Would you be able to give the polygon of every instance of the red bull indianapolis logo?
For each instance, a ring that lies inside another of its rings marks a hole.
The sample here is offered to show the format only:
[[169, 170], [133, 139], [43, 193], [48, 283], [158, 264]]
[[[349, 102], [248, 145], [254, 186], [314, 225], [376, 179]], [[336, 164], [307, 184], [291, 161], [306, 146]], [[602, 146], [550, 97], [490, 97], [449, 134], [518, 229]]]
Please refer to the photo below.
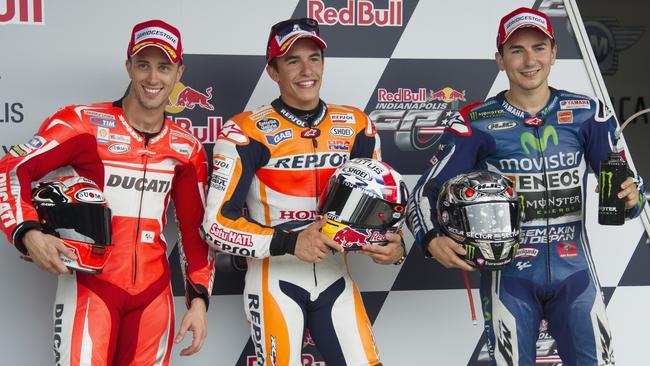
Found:
[[178, 113], [186, 109], [192, 110], [196, 107], [211, 111], [215, 109], [213, 105], [209, 102], [212, 98], [212, 87], [205, 88], [205, 94], [191, 87], [178, 82], [175, 86], [169, 97], [168, 103], [166, 107], [166, 111], [173, 114]]

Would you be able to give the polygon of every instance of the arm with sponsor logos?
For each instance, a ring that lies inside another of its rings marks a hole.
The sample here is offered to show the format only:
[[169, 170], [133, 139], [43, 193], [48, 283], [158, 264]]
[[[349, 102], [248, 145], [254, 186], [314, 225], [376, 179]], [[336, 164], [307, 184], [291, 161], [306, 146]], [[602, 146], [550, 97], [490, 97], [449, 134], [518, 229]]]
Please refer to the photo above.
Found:
[[441, 263], [458, 266], [470, 270], [469, 266], [460, 260], [456, 261], [452, 251], [462, 255], [464, 250], [447, 238], [445, 251], [446, 255], [453, 263], [448, 262], [431, 252], [430, 244], [434, 239], [445, 235], [440, 230], [437, 220], [436, 204], [439, 191], [443, 183], [455, 176], [479, 168], [484, 168], [482, 161], [487, 157], [495, 152], [495, 143], [493, 138], [483, 131], [477, 130], [472, 130], [465, 116], [475, 105], [469, 105], [453, 118], [457, 119], [447, 123], [446, 129], [435, 148], [436, 152], [430, 161], [431, 165], [419, 179], [408, 201], [407, 208], [407, 225], [415, 237], [415, 241], [423, 250], [427, 257], [435, 256]]
[[[580, 131], [585, 151], [585, 156], [594, 172], [599, 178], [600, 161], [608, 159], [608, 154], [615, 149], [616, 138], [615, 136], [618, 125], [612, 112], [602, 102], [591, 100], [593, 114], [591, 114], [589, 119], [582, 125]], [[620, 198], [624, 198], [626, 202], [626, 216], [629, 218], [634, 218], [640, 215], [646, 202], [645, 187], [643, 180], [639, 175], [628, 167], [630, 177], [623, 183], [623, 187], [614, 187], [620, 190], [618, 193]], [[599, 179], [599, 184], [602, 184]]]
[[213, 156], [213, 169], [208, 192], [206, 212], [202, 227], [207, 242], [217, 250], [236, 255], [259, 258], [288, 253], [293, 253], [297, 236], [296, 232], [289, 234], [254, 221], [242, 212], [256, 171], [269, 161], [270, 155], [268, 148], [261, 143], [248, 137], [241, 127], [249, 113], [242, 113], [225, 122], [214, 147]]
[[0, 219], [2, 223], [2, 229], [9, 239], [20, 252], [26, 255], [28, 252], [22, 239], [25, 233], [32, 229], [40, 229], [38, 217], [31, 200], [31, 183], [40, 179], [49, 173], [61, 167], [70, 166], [78, 174], [94, 181], [102, 188], [104, 183], [104, 170], [96, 148], [96, 137], [83, 129], [81, 112], [87, 107], [79, 106], [69, 106], [61, 109], [44, 121], [36, 135], [26, 143], [14, 146], [0, 162]]
[[205, 197], [207, 181], [207, 163], [204, 149], [200, 142], [194, 140], [194, 145], [191, 152], [189, 164], [177, 168], [172, 187], [171, 194], [175, 209], [180, 234], [179, 247], [181, 255], [181, 265], [185, 279], [186, 295], [186, 303], [188, 308], [193, 299], [199, 297], [204, 300], [207, 308], [211, 292], [214, 275], [214, 260], [208, 247], [201, 237], [199, 229], [202, 222], [205, 210]]

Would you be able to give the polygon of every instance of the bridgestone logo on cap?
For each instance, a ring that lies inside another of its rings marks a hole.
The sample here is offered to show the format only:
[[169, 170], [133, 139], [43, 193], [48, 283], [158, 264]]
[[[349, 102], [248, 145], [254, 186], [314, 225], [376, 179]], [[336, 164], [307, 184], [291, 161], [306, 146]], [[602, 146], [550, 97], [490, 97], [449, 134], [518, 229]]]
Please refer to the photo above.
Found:
[[135, 45], [143, 39], [156, 38], [164, 41], [170, 44], [175, 48], [177, 47], [178, 37], [162, 28], [156, 27], [148, 27], [150, 28], [145, 28], [136, 32], [134, 41]]
[[513, 28], [517, 26], [521, 23], [538, 23], [544, 29], [548, 29], [547, 23], [544, 18], [534, 14], [530, 13], [523, 13], [518, 15], [514, 18], [504, 24], [504, 30], [507, 35]]

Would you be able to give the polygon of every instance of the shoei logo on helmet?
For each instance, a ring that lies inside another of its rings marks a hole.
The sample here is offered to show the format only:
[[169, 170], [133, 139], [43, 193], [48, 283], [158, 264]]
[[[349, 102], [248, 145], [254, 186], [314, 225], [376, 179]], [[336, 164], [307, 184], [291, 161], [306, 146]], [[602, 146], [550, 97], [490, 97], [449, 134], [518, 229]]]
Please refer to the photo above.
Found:
[[552, 143], [556, 146], [558, 145], [559, 141], [558, 133], [553, 126], [547, 126], [543, 131], [541, 139], [537, 139], [533, 133], [529, 132], [525, 132], [521, 135], [520, 140], [521, 145], [526, 154], [530, 154], [530, 150], [529, 147], [538, 152], [543, 152], [547, 149], [548, 145], [548, 140], [551, 139]]
[[91, 203], [102, 203], [106, 202], [105, 198], [102, 192], [92, 188], [83, 188], [76, 193], [74, 197], [78, 200], [82, 202]]

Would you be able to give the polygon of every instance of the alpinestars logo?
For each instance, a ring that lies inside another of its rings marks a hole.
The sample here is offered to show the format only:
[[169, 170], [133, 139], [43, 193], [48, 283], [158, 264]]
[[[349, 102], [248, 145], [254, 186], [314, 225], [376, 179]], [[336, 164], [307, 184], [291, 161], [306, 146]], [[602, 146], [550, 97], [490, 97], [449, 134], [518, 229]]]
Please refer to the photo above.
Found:
[[513, 365], [513, 354], [512, 335], [511, 330], [507, 327], [503, 321], [499, 321], [499, 327], [498, 325], [499, 332], [497, 336], [497, 350], [501, 355], [506, 362], [507, 365]]

